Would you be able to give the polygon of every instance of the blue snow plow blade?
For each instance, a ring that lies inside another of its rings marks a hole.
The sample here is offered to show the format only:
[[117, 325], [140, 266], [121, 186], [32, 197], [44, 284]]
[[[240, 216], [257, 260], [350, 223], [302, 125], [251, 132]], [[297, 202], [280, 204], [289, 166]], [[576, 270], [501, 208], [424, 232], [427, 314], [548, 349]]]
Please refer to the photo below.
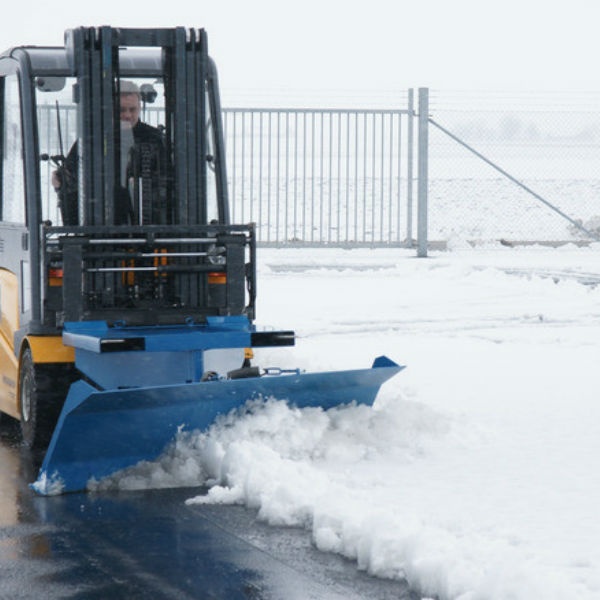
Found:
[[369, 405], [373, 403], [381, 385], [404, 367], [383, 356], [376, 359], [371, 369], [329, 372], [280, 374], [241, 379], [233, 379], [118, 389], [100, 390], [81, 380], [71, 386], [37, 479], [32, 487], [37, 493], [44, 495], [85, 490], [90, 478], [98, 480], [141, 461], [155, 460], [180, 431], [205, 430], [213, 424], [216, 418], [242, 406], [249, 400], [274, 398], [287, 401], [297, 407], [321, 407], [325, 410], [338, 405], [354, 402]]

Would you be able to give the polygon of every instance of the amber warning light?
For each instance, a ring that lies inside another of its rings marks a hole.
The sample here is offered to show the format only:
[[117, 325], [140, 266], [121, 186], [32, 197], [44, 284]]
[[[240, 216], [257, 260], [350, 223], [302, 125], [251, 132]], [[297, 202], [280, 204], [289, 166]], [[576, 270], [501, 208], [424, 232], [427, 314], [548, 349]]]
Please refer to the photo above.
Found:
[[49, 286], [53, 287], [57, 287], [62, 286], [63, 282], [63, 268], [51, 267], [48, 270], [48, 280]]
[[226, 273], [222, 272], [209, 272], [208, 275], [208, 283], [211, 284], [226, 284], [227, 280]]

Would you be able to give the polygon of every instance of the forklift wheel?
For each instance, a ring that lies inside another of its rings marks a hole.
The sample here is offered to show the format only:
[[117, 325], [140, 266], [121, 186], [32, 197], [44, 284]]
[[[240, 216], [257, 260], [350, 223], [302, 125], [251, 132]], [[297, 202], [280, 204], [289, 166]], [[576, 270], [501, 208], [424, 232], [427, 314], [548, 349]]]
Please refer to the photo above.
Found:
[[30, 349], [28, 348], [23, 353], [21, 364], [19, 382], [19, 395], [21, 411], [21, 431], [24, 444], [29, 448], [35, 447], [38, 436], [38, 388], [36, 380], [36, 373]]
[[28, 347], [23, 353], [21, 362], [19, 382], [19, 393], [21, 412], [21, 434], [25, 446], [32, 449], [44, 449], [48, 444], [61, 407], [56, 388], [60, 386], [60, 382], [45, 365], [35, 365], [31, 352]]
[[22, 439], [25, 446], [32, 449], [45, 449], [48, 445], [70, 385], [77, 378], [74, 365], [70, 364], [59, 365], [41, 364], [35, 364], [30, 348], [26, 348], [23, 352], [21, 362], [19, 378], [20, 422]]

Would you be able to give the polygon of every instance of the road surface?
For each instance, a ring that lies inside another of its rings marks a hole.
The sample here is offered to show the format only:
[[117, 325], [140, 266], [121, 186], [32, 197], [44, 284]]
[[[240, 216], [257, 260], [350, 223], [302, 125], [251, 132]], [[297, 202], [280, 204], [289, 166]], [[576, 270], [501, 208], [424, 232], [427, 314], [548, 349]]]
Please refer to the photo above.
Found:
[[357, 570], [355, 564], [335, 555], [319, 552], [311, 545], [309, 533], [299, 529], [270, 527], [257, 521], [254, 512], [239, 506], [185, 506], [185, 500], [202, 492], [196, 488], [105, 494], [71, 494], [53, 497], [37, 497], [28, 486], [36, 474], [31, 455], [21, 447], [14, 427], [4, 419], [0, 424], [0, 600], [42, 598], [49, 599], [140, 599], [297, 600], [418, 600], [420, 596], [410, 591], [405, 583], [373, 578]]

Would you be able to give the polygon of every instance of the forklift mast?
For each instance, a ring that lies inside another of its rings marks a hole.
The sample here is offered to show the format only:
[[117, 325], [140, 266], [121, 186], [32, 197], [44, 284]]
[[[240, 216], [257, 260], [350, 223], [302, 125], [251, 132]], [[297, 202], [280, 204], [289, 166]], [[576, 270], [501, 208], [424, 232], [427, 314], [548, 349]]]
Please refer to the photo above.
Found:
[[[107, 27], [81, 27], [65, 32], [65, 48], [18, 47], [1, 56], [0, 65], [16, 64], [15, 72], [20, 80], [26, 208], [26, 231], [7, 242], [19, 246], [30, 280], [21, 283], [21, 318], [15, 341], [29, 335], [55, 335], [65, 322], [94, 321], [132, 325], [162, 325], [203, 322], [210, 316], [243, 315], [254, 320], [255, 280], [255, 226], [230, 224], [222, 122], [216, 67], [208, 55], [206, 31], [180, 27], [167, 29], [128, 29]], [[120, 120], [120, 94], [129, 92], [133, 83], [145, 111], [158, 95], [159, 106], [153, 113], [157, 122], [151, 128], [160, 145], [134, 139]], [[62, 84], [71, 95], [68, 107], [63, 96], [56, 100], [56, 127], [50, 121], [42, 123], [41, 100], [49, 89], [57, 98]], [[55, 191], [49, 187], [51, 167], [63, 177], [56, 212], [45, 208]], [[51, 137], [60, 141], [60, 148], [51, 147]], [[75, 114], [75, 126], [64, 117]], [[70, 147], [62, 148], [66, 133]], [[58, 129], [49, 137], [45, 130]]]
[[[172, 223], [183, 225], [207, 224], [207, 169], [214, 166], [218, 193], [218, 222], [229, 223], [224, 151], [216, 70], [207, 53], [207, 36], [204, 30], [166, 29], [118, 29], [102, 27], [98, 29], [81, 28], [70, 30], [66, 36], [66, 54], [77, 78], [76, 96], [80, 147], [79, 207], [83, 225], [116, 225], [114, 205], [115, 191], [119, 186], [120, 145], [119, 92], [121, 78], [120, 57], [127, 48], [126, 60], [137, 49], [161, 49], [155, 56], [158, 68], [154, 75], [163, 80], [165, 100], [164, 129], [167, 154], [172, 160], [171, 165], [161, 165], [167, 172], [167, 203], [173, 203]], [[214, 156], [207, 151], [209, 123], [214, 129]]]

